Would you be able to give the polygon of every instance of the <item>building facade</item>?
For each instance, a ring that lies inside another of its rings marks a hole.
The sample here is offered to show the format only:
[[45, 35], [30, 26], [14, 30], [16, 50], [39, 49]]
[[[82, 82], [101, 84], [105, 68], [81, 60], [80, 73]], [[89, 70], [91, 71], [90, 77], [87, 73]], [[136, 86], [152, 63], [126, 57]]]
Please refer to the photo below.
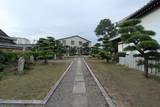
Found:
[[0, 29], [0, 50], [3, 51], [24, 51], [31, 47], [31, 45], [17, 44], [15, 43], [16, 39], [12, 37], [10, 37], [4, 32]]
[[17, 44], [31, 44], [30, 40], [29, 40], [26, 38], [24, 38], [14, 37], [14, 42]]
[[91, 47], [91, 41], [88, 40], [79, 36], [73, 36], [64, 38], [60, 39], [57, 39], [61, 41], [62, 44], [63, 42], [63, 45], [73, 47], [83, 47], [81, 46], [85, 43], [88, 43], [88, 46]]
[[[127, 17], [122, 20], [123, 21], [121, 21], [117, 23], [121, 23], [126, 20], [136, 18], [141, 19], [141, 25], [147, 30], [151, 30], [155, 32], [156, 34], [153, 38], [157, 40], [160, 44], [160, 20], [159, 22], [160, 16], [160, 0], [152, 0], [143, 7], [134, 13]], [[131, 68], [138, 69], [136, 70], [144, 71], [144, 67], [142, 66], [137, 66], [137, 61], [142, 58], [134, 57], [132, 56], [136, 53], [138, 52], [134, 51], [132, 52], [128, 51], [126, 57], [120, 57], [119, 59], [119, 63], [127, 66]], [[118, 52], [123, 52], [123, 49], [129, 44], [123, 44], [121, 41], [120, 35], [111, 39], [112, 42], [117, 42], [118, 46]], [[156, 69], [149, 69], [150, 72], [157, 73]], [[154, 61], [150, 62], [153, 63], [157, 63]]]
[[[67, 38], [58, 39], [63, 45], [67, 47], [66, 57], [67, 56], [68, 56], [76, 54], [80, 55], [81, 54], [87, 54], [89, 52], [91, 45], [91, 41], [88, 40], [77, 35], [76, 36], [66, 37]], [[73, 52], [74, 50], [74, 54]]]

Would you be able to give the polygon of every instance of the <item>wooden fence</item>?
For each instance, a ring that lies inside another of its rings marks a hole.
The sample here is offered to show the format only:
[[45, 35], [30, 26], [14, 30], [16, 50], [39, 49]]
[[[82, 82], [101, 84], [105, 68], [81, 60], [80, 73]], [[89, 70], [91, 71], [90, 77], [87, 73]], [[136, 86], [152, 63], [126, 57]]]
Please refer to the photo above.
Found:
[[[135, 69], [140, 71], [144, 71], [144, 66], [139, 66], [137, 65], [137, 61], [140, 59], [144, 59], [139, 57], [134, 57], [133, 54], [130, 54], [125, 57], [120, 57], [119, 60], [119, 64], [127, 66], [127, 67]], [[158, 72], [158, 69], [153, 68], [149, 68], [149, 72], [151, 75], [160, 76], [160, 72]], [[159, 62], [152, 60], [151, 60], [148, 62], [154, 64]]]

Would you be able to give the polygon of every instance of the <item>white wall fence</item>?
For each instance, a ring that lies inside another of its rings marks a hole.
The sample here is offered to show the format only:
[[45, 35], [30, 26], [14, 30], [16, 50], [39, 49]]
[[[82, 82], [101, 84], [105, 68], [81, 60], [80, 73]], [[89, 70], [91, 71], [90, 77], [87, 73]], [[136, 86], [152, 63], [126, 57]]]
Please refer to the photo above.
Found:
[[[125, 57], [120, 57], [119, 60], [119, 64], [127, 66], [127, 67], [135, 69], [140, 71], [144, 71], [144, 66], [137, 66], [137, 62], [139, 59], [143, 59], [139, 57], [135, 57], [131, 54], [130, 54]], [[153, 68], [149, 68], [149, 73], [153, 75], [160, 76], [160, 72], [158, 72], [158, 69]], [[153, 64], [157, 63], [157, 61], [151, 60], [148, 62]]]

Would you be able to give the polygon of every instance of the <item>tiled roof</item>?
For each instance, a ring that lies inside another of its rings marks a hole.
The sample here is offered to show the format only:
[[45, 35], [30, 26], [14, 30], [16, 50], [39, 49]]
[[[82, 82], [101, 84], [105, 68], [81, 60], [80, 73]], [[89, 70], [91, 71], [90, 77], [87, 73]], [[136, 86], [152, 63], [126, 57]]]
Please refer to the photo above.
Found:
[[5, 32], [0, 29], [0, 36], [3, 36], [8, 37], [8, 36]]
[[0, 29], [0, 38], [11, 40], [16, 40], [13, 38], [8, 36], [5, 32]]

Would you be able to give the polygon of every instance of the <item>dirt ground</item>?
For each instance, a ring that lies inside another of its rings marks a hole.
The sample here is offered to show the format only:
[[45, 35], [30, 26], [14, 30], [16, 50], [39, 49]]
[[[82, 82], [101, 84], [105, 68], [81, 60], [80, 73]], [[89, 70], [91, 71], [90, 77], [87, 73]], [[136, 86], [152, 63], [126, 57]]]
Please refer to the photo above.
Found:
[[69, 65], [71, 61], [69, 60], [62, 60], [64, 61], [50, 62], [47, 64], [37, 64], [30, 70], [28, 70], [26, 74], [22, 75], [17, 75], [13, 72], [12, 74], [11, 71], [12, 70], [14, 71], [14, 69], [10, 69], [10, 71], [8, 68], [8, 71], [6, 75], [0, 82], [0, 99], [23, 99], [27, 100], [36, 99], [43, 99], [47, 94], [50, 89], [59, 78], [65, 70]]
[[98, 59], [88, 58], [86, 59], [89, 65], [109, 94], [115, 103], [116, 103], [117, 107], [160, 107], [160, 81], [151, 79], [146, 79], [142, 71], [139, 71], [127, 68], [127, 67], [115, 64], [108, 64], [104, 61]]

